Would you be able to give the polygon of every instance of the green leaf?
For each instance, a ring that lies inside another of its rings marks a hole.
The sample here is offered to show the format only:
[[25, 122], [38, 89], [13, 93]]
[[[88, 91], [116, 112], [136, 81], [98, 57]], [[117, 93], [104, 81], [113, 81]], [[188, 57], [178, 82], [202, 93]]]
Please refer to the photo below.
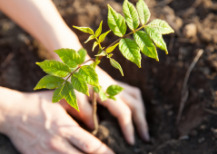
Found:
[[103, 22], [102, 20], [98, 29], [97, 29], [95, 33], [95, 37], [97, 37], [101, 34], [102, 30], [102, 26]]
[[159, 19], [156, 19], [154, 20], [150, 23], [147, 25], [157, 30], [159, 33], [164, 34], [174, 33], [174, 30], [169, 26], [167, 22]]
[[87, 39], [84, 43], [90, 42], [89, 41], [94, 39], [96, 37], [94, 35], [90, 35], [88, 39]]
[[43, 77], [37, 84], [34, 89], [35, 90], [46, 88], [47, 89], [54, 89], [62, 85], [62, 84], [65, 80], [59, 77], [54, 76], [50, 75], [47, 75]]
[[156, 48], [154, 44], [147, 34], [147, 33], [143, 31], [139, 31], [135, 33], [133, 34], [135, 35], [133, 35], [136, 42], [140, 48], [143, 54], [151, 58], [153, 58], [157, 60], [158, 61], [159, 61], [158, 54]]
[[77, 74], [79, 73], [74, 73], [71, 77], [71, 81], [72, 85], [76, 90], [85, 94], [89, 96], [89, 92], [87, 84], [83, 78], [78, 75]]
[[100, 63], [100, 60], [95, 60], [90, 66], [94, 68]]
[[42, 62], [36, 62], [36, 64], [42, 68], [44, 72], [48, 73], [48, 74], [60, 77], [66, 77], [71, 71], [69, 67], [65, 64], [58, 61], [52, 60], [46, 60]]
[[98, 44], [99, 43], [95, 41], [92, 48], [92, 51], [94, 51], [94, 50]]
[[121, 87], [117, 85], [112, 85], [108, 87], [106, 91], [106, 93], [110, 95], [110, 96], [114, 96], [120, 93], [124, 88]]
[[73, 86], [67, 81], [64, 87], [64, 93], [63, 94], [64, 98], [70, 106], [74, 108], [78, 111], [79, 111], [79, 108], [77, 103], [76, 96], [74, 92]]
[[148, 26], [147, 27], [146, 25], [145, 30], [149, 36], [158, 48], [160, 48], [160, 49], [165, 51], [166, 53], [167, 55], [168, 53], [168, 52], [166, 44], [163, 39], [162, 34], [158, 32], [155, 28]]
[[63, 95], [63, 91], [65, 84], [62, 85], [56, 89], [55, 90], [53, 94], [52, 102], [58, 102], [62, 99], [64, 98]]
[[94, 35], [94, 32], [91, 28], [87, 27], [82, 27], [72, 26], [75, 28], [85, 33], [88, 33]]
[[105, 93], [102, 88], [101, 88], [99, 92], [99, 96], [101, 100], [102, 101], [108, 100], [107, 99], [107, 97]]
[[123, 12], [125, 16], [125, 19], [128, 25], [131, 30], [135, 30], [139, 25], [140, 24], [139, 21], [139, 17], [137, 12], [135, 8], [132, 3], [131, 3], [127, 0], [125, 0], [123, 4]]
[[78, 53], [80, 56], [80, 58], [78, 62], [80, 63], [78, 64], [82, 64], [85, 60], [87, 53], [87, 51], [83, 48], [81, 48], [78, 52]]
[[83, 65], [79, 70], [78, 75], [79, 73], [79, 77], [83, 77], [84, 80], [89, 84], [93, 86], [97, 86], [95, 87], [99, 86], [98, 77], [97, 73], [96, 73], [94, 68], [92, 66], [88, 65]]
[[106, 56], [108, 54], [104, 51], [102, 51], [102, 52], [94, 56]]
[[107, 33], [110, 33], [111, 30], [108, 30], [108, 31], [100, 35], [99, 40], [100, 43], [104, 41], [105, 37], [109, 34]]
[[113, 96], [108, 96], [109, 99], [112, 99], [116, 101], [116, 98]]
[[120, 37], [123, 37], [125, 35], [127, 28], [124, 17], [120, 14], [115, 11], [109, 4], [108, 7], [108, 24], [110, 28], [113, 32], [116, 35]]
[[79, 64], [80, 58], [79, 54], [74, 50], [72, 49], [57, 49], [59, 50], [55, 50], [55, 51], [59, 56], [62, 61], [69, 66], [69, 67], [74, 68]]
[[114, 45], [106, 49], [107, 54], [108, 53], [111, 53], [119, 44], [119, 42]]
[[119, 69], [120, 72], [123, 77], [124, 75], [121, 65], [117, 62], [117, 61], [112, 58], [110, 58], [110, 62], [111, 64], [114, 68]]
[[136, 5], [136, 6], [140, 20], [142, 24], [143, 25], [144, 25], [149, 21], [151, 13], [150, 12], [148, 8], [148, 7], [144, 1], [145, 0], [139, 0]]
[[66, 82], [66, 83], [62, 85], [54, 91], [52, 102], [58, 102], [62, 99], [65, 99], [70, 106], [74, 108], [78, 111], [79, 111], [79, 108], [77, 103], [76, 96], [74, 92], [73, 86], [67, 81]]
[[134, 40], [133, 40], [126, 38], [125, 39], [121, 39], [120, 41], [119, 48], [124, 57], [134, 63], [140, 68], [141, 66], [141, 58], [140, 49]]
[[113, 56], [112, 52], [111, 54], [107, 54], [107, 58], [111, 58]]
[[93, 87], [94, 92], [99, 93], [99, 92], [101, 88], [100, 86], [98, 87]]

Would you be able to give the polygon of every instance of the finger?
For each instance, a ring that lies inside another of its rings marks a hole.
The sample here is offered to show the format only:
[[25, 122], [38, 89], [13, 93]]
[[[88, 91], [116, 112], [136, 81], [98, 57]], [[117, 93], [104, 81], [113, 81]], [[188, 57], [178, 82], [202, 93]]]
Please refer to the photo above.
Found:
[[[48, 144], [50, 148], [50, 151], [47, 151], [46, 154], [55, 154], [53, 153], [60, 154], [82, 154], [82, 152], [77, 149], [70, 144], [66, 139], [58, 136], [55, 136], [57, 137], [51, 139]], [[42, 151], [44, 150], [42, 149], [41, 149]]]
[[111, 113], [114, 116], [118, 119], [120, 125], [125, 138], [128, 143], [132, 145], [135, 141], [134, 136], [134, 130], [132, 122], [131, 112], [129, 108], [118, 95], [116, 101], [109, 99], [108, 99], [105, 101], [101, 101], [101, 100], [98, 95], [97, 101], [98, 99], [99, 103], [106, 107]]
[[84, 122], [90, 129], [94, 129], [94, 125], [92, 115], [93, 110], [88, 100], [87, 96], [84, 95], [84, 94], [77, 92], [76, 91], [77, 102], [79, 107], [79, 111], [76, 110], [68, 104], [65, 100], [61, 100], [60, 103], [67, 111], [69, 114]]
[[140, 90], [139, 88], [131, 86], [125, 83], [118, 81], [117, 80], [118, 85], [119, 85], [124, 88], [124, 92], [128, 93], [134, 97], [134, 98], [139, 99], [142, 103], [143, 101]]
[[95, 137], [80, 127], [71, 127], [64, 132], [66, 132], [64, 136], [75, 146], [86, 153], [97, 154], [114, 154], [114, 152], [104, 144]]
[[134, 120], [137, 130], [139, 133], [142, 139], [146, 141], [149, 141], [150, 139], [148, 131], [148, 127], [147, 122], [145, 118], [145, 113], [144, 109], [143, 102], [138, 99], [136, 99], [127, 93], [125, 92], [124, 91], [121, 95], [121, 97], [125, 103], [129, 106], [132, 112], [133, 122]]

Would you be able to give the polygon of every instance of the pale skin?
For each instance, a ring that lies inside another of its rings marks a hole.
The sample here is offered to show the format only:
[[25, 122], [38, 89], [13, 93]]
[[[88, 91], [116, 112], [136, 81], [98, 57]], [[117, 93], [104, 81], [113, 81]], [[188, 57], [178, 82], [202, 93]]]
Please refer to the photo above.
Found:
[[[1, 95], [0, 100], [0, 132], [8, 135], [18, 150], [24, 154], [57, 154], [86, 153], [111, 154], [114, 152], [92, 135], [79, 126], [75, 120], [69, 116], [69, 114], [81, 120], [91, 129], [93, 129], [92, 109], [89, 102], [90, 98], [80, 93], [76, 92], [77, 99], [80, 110], [80, 112], [78, 112], [67, 104], [64, 99], [54, 104], [51, 102], [53, 91], [49, 91], [29, 93], [24, 93], [0, 87], [0, 91]], [[77, 51], [82, 47], [75, 33], [70, 30], [61, 17], [51, 0], [0, 0], [0, 10], [7, 15], [44, 45], [53, 57], [54, 59], [59, 60], [58, 56], [52, 51], [61, 48], [69, 48], [74, 49]], [[143, 140], [148, 141], [149, 139], [147, 123], [145, 117], [145, 110], [140, 90], [124, 83], [118, 82], [113, 79], [104, 71], [97, 66], [96, 70], [98, 74], [100, 84], [104, 89], [113, 84], [117, 84], [123, 87], [124, 89], [117, 97], [117, 102], [109, 99], [103, 102], [98, 98], [98, 102], [102, 105], [108, 108], [112, 115], [116, 117], [118, 120], [124, 136], [126, 140], [130, 145], [135, 143], [133, 121], [135, 124], [138, 132]]]

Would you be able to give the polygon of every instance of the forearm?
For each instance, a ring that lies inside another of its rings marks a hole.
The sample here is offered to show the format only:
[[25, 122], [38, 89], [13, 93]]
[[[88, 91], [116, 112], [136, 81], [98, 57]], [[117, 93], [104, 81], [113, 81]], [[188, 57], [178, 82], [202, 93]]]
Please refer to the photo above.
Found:
[[0, 0], [0, 9], [7, 15], [39, 41], [47, 48], [50, 53], [54, 55], [53, 50], [55, 50], [61, 48], [72, 48], [76, 50], [76, 51], [80, 49], [81, 45], [75, 33], [73, 33], [65, 23], [51, 0]]

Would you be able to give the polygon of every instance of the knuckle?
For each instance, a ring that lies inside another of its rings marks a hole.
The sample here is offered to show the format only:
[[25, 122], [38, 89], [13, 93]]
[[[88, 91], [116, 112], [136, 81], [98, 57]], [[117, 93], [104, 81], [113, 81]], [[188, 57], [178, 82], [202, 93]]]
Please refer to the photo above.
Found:
[[90, 143], [83, 143], [82, 145], [82, 149], [86, 152], [90, 153], [94, 152], [94, 145], [93, 145]]
[[118, 115], [121, 121], [125, 121], [129, 119], [130, 117], [131, 119], [132, 113], [130, 109], [131, 108], [126, 107], [123, 111], [122, 114], [120, 114]]
[[134, 87], [134, 91], [137, 95], [141, 95], [141, 91], [138, 87]]
[[49, 148], [54, 149], [58, 149], [58, 145], [57, 141], [53, 138], [49, 140], [48, 143]]

